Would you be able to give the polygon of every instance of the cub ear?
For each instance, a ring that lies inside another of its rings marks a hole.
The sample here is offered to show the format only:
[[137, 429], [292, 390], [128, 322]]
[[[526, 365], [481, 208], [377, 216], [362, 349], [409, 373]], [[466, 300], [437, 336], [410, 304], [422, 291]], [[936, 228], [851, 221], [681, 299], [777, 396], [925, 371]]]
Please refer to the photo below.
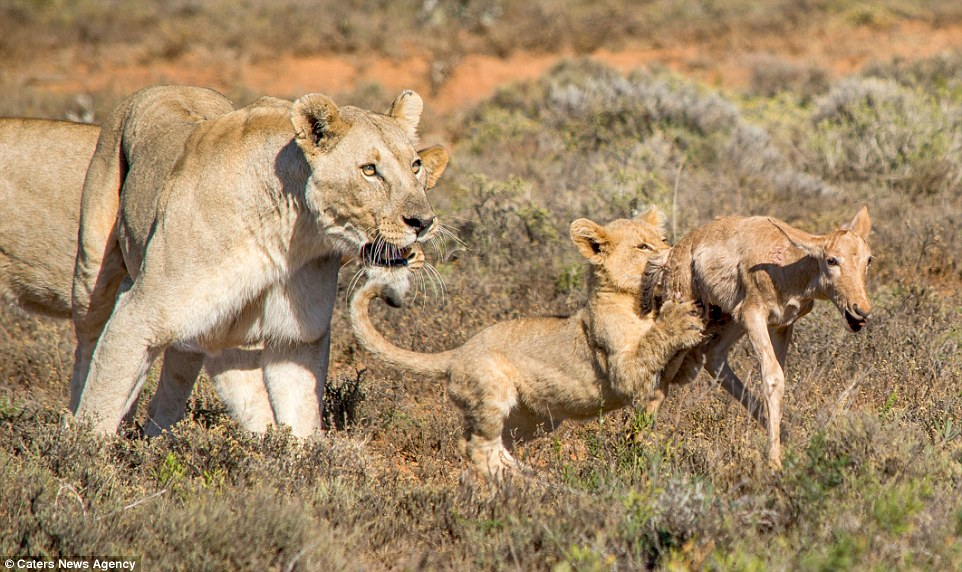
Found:
[[656, 206], [653, 205], [637, 215], [634, 220], [648, 224], [656, 228], [662, 233], [666, 233], [665, 224], [666, 226], [667, 216]]
[[307, 94], [293, 102], [291, 113], [291, 118], [298, 146], [308, 155], [325, 152], [333, 148], [349, 128], [349, 124], [341, 118], [338, 107], [333, 100], [323, 94]]
[[587, 219], [582, 218], [574, 221], [570, 227], [570, 233], [571, 239], [585, 258], [594, 263], [599, 262], [607, 255], [610, 244], [610, 239], [603, 227]]
[[415, 92], [411, 90], [405, 90], [395, 99], [390, 108], [389, 115], [397, 121], [405, 132], [412, 143], [416, 145], [418, 141], [418, 134], [417, 129], [423, 109], [423, 102], [420, 96]]
[[436, 185], [439, 179], [445, 171], [449, 160], [449, 155], [445, 148], [439, 145], [436, 145], [431, 147], [418, 151], [423, 167], [426, 171], [426, 181], [425, 185], [426, 189], [431, 189]]
[[863, 206], [852, 220], [852, 221], [841, 228], [845, 230], [850, 230], [854, 232], [862, 238], [866, 239], [871, 230], [872, 222], [867, 210], [867, 206]]

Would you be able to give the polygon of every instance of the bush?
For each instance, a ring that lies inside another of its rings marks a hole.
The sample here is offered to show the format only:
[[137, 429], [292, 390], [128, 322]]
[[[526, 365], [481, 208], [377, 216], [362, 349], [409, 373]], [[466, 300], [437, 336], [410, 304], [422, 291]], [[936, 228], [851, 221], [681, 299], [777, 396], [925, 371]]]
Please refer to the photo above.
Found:
[[940, 103], [922, 91], [901, 86], [893, 81], [870, 78], [845, 80], [834, 87], [829, 94], [818, 101], [812, 119], [816, 130], [809, 144], [816, 168], [825, 178], [849, 181], [876, 181], [912, 196], [940, 194], [944, 192], [959, 194], [962, 182], [962, 108], [948, 103]]

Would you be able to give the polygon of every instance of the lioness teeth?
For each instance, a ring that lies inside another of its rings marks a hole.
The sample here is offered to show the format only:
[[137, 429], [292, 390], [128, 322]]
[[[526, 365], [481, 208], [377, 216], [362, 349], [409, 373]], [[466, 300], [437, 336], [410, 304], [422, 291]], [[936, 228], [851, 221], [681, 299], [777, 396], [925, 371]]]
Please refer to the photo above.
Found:
[[376, 266], [390, 267], [407, 266], [411, 250], [408, 246], [403, 248], [384, 242], [373, 242], [365, 245], [362, 250], [362, 259], [365, 264]]

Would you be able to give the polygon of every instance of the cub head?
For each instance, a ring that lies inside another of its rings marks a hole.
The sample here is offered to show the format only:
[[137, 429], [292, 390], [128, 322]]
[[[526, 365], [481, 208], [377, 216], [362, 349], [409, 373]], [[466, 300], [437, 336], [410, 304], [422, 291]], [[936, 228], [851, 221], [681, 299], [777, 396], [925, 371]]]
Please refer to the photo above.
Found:
[[413, 242], [430, 239], [439, 227], [425, 192], [435, 185], [447, 166], [449, 155], [443, 147], [434, 146], [416, 152], [417, 128], [423, 107], [422, 99], [412, 91], [404, 91], [393, 103], [388, 113], [382, 114], [349, 106], [337, 106], [328, 96], [310, 93], [294, 102], [290, 113], [296, 142], [310, 166], [305, 202], [316, 217], [323, 232], [342, 253], [359, 253], [376, 264], [389, 267], [402, 264]]
[[664, 215], [654, 206], [630, 220], [620, 219], [603, 226], [586, 219], [575, 220], [570, 227], [571, 239], [591, 265], [595, 287], [635, 294], [640, 290], [642, 276], [649, 260], [660, 253], [667, 251], [670, 247], [665, 240]]
[[816, 260], [819, 266], [819, 287], [843, 315], [849, 328], [856, 333], [864, 327], [872, 312], [872, 304], [866, 292], [865, 278], [873, 257], [866, 239], [871, 229], [871, 221], [866, 207], [863, 207], [849, 223], [825, 235], [815, 236], [793, 228], [775, 219], [770, 219], [794, 246]]

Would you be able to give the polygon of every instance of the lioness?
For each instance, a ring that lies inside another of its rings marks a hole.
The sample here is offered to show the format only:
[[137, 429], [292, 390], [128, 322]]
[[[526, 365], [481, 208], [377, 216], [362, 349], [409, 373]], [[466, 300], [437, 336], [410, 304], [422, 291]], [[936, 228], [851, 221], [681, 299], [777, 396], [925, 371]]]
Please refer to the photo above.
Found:
[[263, 377], [263, 384], [243, 383], [239, 387], [263, 389], [229, 397], [231, 402], [246, 404], [261, 421], [288, 424], [296, 436], [306, 436], [321, 427], [320, 407], [328, 362], [330, 322], [340, 258], [385, 243], [401, 251], [432, 236], [438, 226], [425, 194], [445, 169], [449, 155], [441, 146], [415, 152], [416, 132], [423, 104], [415, 92], [402, 92], [386, 115], [336, 104], [326, 96], [312, 93], [292, 102], [265, 97], [238, 111], [216, 91], [185, 86], [145, 88], [119, 104], [103, 128], [84, 184], [73, 290], [73, 314], [78, 340], [72, 386], [77, 390], [76, 415], [102, 433], [111, 433], [138, 396], [151, 361], [164, 349], [172, 371], [161, 401], [167, 409], [153, 412], [163, 418], [181, 409], [205, 356], [212, 376]]
[[95, 148], [100, 129], [95, 125], [40, 119], [0, 118], [0, 295], [6, 301], [29, 311], [57, 318], [69, 318], [71, 314], [71, 281], [76, 253], [76, 240], [79, 223], [80, 196], [87, 167]]
[[[813, 309], [815, 299], [831, 300], [854, 333], [860, 331], [870, 316], [873, 307], [866, 293], [864, 279], [872, 258], [866, 239], [871, 229], [871, 220], [864, 206], [849, 223], [823, 236], [812, 235], [769, 217], [726, 217], [717, 219], [689, 233], [668, 252], [665, 260], [652, 260], [644, 278], [645, 310], [656, 306], [658, 294], [679, 293], [685, 299], [699, 302], [717, 316], [711, 334], [701, 346], [676, 357], [665, 370], [648, 410], [655, 411], [668, 392], [669, 385], [691, 382], [702, 367], [749, 410], [767, 428], [770, 446], [769, 461], [775, 469], [781, 466], [780, 425], [786, 355], [795, 322]], [[728, 351], [746, 333], [761, 366], [762, 388], [767, 415], [762, 413], [757, 400], [744, 386], [728, 364]]]
[[397, 368], [446, 380], [449, 394], [462, 411], [465, 421], [464, 453], [488, 480], [498, 481], [507, 469], [516, 465], [505, 444], [532, 436], [539, 425], [550, 431], [566, 418], [584, 419], [649, 398], [659, 373], [675, 352], [695, 346], [701, 341], [702, 324], [691, 303], [665, 302], [656, 318], [638, 313], [641, 276], [649, 257], [669, 247], [663, 240], [662, 217], [654, 207], [635, 220], [618, 220], [602, 226], [584, 218], [571, 223], [571, 239], [591, 264], [588, 305], [569, 318], [527, 318], [495, 324], [479, 332], [459, 348], [436, 354], [417, 353], [394, 346], [375, 329], [368, 314], [370, 301], [379, 295], [396, 306], [407, 285], [407, 273], [371, 268], [369, 282], [354, 295], [351, 302], [351, 318], [356, 337], [366, 349]]

